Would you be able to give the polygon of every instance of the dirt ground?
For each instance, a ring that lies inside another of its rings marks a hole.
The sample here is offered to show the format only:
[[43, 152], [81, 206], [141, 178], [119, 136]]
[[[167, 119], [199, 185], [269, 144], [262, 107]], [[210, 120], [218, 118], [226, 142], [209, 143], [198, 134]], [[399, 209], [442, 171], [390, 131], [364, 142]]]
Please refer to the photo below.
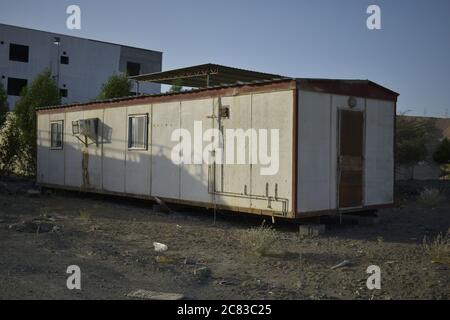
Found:
[[[443, 202], [439, 207], [426, 209], [415, 206], [411, 200], [400, 208], [379, 211], [380, 223], [373, 225], [356, 225], [345, 220], [342, 225], [331, 219], [325, 233], [318, 237], [300, 237], [297, 224], [276, 223], [278, 237], [271, 254], [261, 257], [253, 256], [243, 249], [239, 239], [244, 229], [261, 224], [261, 219], [220, 215], [214, 226], [212, 213], [178, 208], [179, 212], [169, 215], [152, 211], [152, 203], [65, 192], [51, 192], [37, 195], [27, 193], [30, 183], [14, 180], [0, 181], [0, 299], [127, 299], [126, 294], [139, 289], [183, 294], [188, 299], [450, 299], [450, 265], [432, 263], [430, 256], [425, 253], [422, 243], [424, 236], [431, 238], [441, 232], [446, 233], [450, 226], [450, 201]], [[66, 286], [67, 275], [66, 270], [69, 265], [78, 265], [81, 269], [81, 290], [68, 290]], [[381, 267], [381, 290], [367, 290], [366, 283], [368, 276], [366, 269], [370, 264]], [[165, 243], [169, 249], [163, 255], [154, 251], [153, 241]], [[42, 224], [38, 231], [20, 222], [38, 219]], [[330, 269], [345, 259], [352, 263], [344, 268]], [[408, 190], [403, 196], [411, 196]]]

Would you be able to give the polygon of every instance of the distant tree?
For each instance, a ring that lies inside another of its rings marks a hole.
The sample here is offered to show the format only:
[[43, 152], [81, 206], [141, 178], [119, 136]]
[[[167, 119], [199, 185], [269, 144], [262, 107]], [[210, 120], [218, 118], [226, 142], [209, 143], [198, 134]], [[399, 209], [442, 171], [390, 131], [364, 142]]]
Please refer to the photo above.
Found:
[[445, 179], [449, 179], [450, 177], [450, 141], [448, 138], [444, 138], [439, 144], [436, 149], [433, 155], [433, 158], [435, 162], [439, 164], [442, 171], [442, 178]]
[[183, 87], [183, 83], [182, 79], [177, 79], [172, 82], [172, 86], [170, 87], [169, 92], [178, 92], [182, 91]]
[[0, 127], [3, 125], [6, 119], [7, 112], [9, 111], [6, 92], [2, 83], [0, 81]]
[[437, 147], [433, 155], [433, 160], [439, 164], [444, 165], [450, 164], [450, 141], [448, 138], [444, 138]]
[[112, 74], [108, 79], [103, 85], [100, 93], [98, 99], [102, 100], [111, 99], [129, 96], [131, 95], [131, 83], [125, 74]]
[[22, 160], [27, 163], [26, 174], [30, 175], [34, 175], [36, 167], [36, 109], [41, 107], [60, 104], [59, 90], [49, 70], [45, 70], [37, 76], [32, 82], [29, 87], [25, 87], [22, 91], [19, 100], [14, 107], [15, 121], [15, 125], [20, 131], [20, 135], [22, 142], [21, 144], [23, 155], [27, 158]]
[[[426, 160], [428, 155], [427, 145], [436, 135], [436, 128], [433, 121], [408, 117], [400, 115], [396, 119], [396, 165], [406, 166], [413, 172], [413, 167], [420, 162]], [[411, 178], [413, 178], [413, 174], [411, 174]]]

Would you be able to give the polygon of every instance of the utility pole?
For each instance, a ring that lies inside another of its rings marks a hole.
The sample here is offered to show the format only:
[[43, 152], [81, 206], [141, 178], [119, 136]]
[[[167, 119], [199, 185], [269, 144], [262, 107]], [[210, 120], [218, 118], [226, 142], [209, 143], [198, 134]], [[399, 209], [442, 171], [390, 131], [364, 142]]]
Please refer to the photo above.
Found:
[[59, 37], [54, 37], [54, 42], [53, 42], [57, 47], [57, 60], [56, 58], [57, 67], [56, 82], [58, 90], [58, 96], [60, 96], [60, 88], [59, 84], [60, 72], [60, 46], [61, 42]]

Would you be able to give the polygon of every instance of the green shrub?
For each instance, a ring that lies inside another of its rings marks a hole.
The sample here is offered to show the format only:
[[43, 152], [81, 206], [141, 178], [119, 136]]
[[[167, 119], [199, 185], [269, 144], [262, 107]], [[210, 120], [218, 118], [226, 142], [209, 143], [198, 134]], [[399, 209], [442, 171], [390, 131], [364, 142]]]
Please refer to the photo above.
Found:
[[7, 95], [4, 89], [2, 82], [0, 82], [0, 127], [2, 127], [2, 126], [6, 120], [6, 117], [9, 110], [7, 100]]
[[3, 125], [0, 129], [0, 175], [7, 175], [14, 174], [19, 175], [23, 174], [23, 171], [26, 166], [26, 162], [24, 165], [24, 160], [26, 156], [23, 152], [23, 139], [21, 135], [21, 131], [18, 129], [15, 116], [13, 113], [8, 113], [5, 121]]
[[36, 143], [37, 139], [36, 132], [36, 109], [47, 106], [58, 105], [60, 104], [59, 90], [49, 70], [46, 70], [35, 77], [30, 86], [23, 89], [19, 100], [14, 107], [14, 112], [16, 120], [16, 127], [20, 130], [21, 148], [21, 161], [26, 164], [25, 171], [25, 175], [33, 176], [36, 171]]

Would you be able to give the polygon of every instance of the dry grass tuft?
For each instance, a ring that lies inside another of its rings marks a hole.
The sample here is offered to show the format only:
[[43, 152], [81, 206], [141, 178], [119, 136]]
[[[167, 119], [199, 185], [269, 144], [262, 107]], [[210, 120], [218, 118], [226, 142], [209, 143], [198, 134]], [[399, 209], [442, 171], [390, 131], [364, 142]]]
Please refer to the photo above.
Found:
[[248, 252], [258, 256], [266, 256], [276, 243], [278, 236], [276, 231], [273, 227], [269, 226], [265, 226], [264, 223], [258, 227], [253, 227], [249, 229], [242, 232], [240, 236], [240, 242], [243, 247]]
[[424, 188], [421, 192], [417, 200], [417, 203], [422, 206], [427, 207], [434, 207], [438, 205], [444, 200], [444, 196], [443, 195], [439, 189], [431, 188]]
[[450, 228], [446, 235], [440, 234], [435, 238], [429, 242], [425, 236], [423, 243], [423, 247], [425, 251], [430, 257], [433, 263], [447, 264], [450, 265]]
[[86, 210], [81, 210], [80, 209], [79, 214], [80, 219], [85, 220], [91, 220], [91, 216], [89, 212]]

